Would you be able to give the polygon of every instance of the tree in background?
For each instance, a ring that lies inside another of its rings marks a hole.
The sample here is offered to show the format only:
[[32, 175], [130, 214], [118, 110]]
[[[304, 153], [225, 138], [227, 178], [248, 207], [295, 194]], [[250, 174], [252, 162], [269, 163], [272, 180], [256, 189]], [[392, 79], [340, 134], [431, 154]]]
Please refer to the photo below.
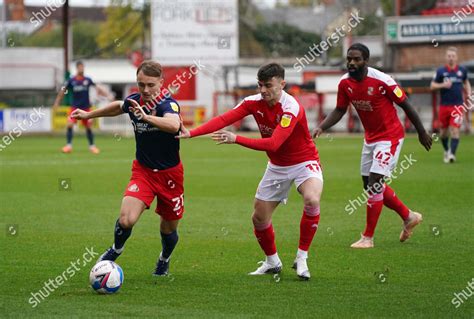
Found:
[[[79, 20], [74, 22], [72, 26], [73, 52], [73, 59], [81, 58], [85, 56], [93, 56], [99, 49], [95, 39], [99, 32], [99, 24], [92, 22]], [[40, 31], [30, 34], [30, 35], [12, 32], [7, 37], [13, 39], [16, 47], [53, 47], [62, 48], [62, 31], [61, 26], [57, 25], [45, 31]]]
[[121, 56], [129, 54], [129, 50], [138, 49], [142, 49], [144, 40], [150, 36], [145, 36], [145, 29], [149, 34], [148, 22], [150, 13], [148, 4], [143, 8], [146, 12], [133, 9], [133, 0], [112, 0], [111, 5], [105, 9], [106, 11], [107, 20], [100, 25], [100, 31], [96, 39], [98, 45], [102, 52], [102, 57]]

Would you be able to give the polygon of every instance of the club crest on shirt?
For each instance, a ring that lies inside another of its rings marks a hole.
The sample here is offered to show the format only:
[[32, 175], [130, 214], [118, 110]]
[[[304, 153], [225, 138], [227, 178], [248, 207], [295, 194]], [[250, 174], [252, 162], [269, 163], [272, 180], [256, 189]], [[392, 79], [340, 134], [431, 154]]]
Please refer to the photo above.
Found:
[[460, 77], [464, 76], [463, 75], [462, 71], [460, 70], [457, 71], [457, 76]]
[[379, 92], [383, 95], [385, 95], [386, 92], [384, 87], [383, 86], [379, 86], [378, 91], [379, 89]]
[[353, 90], [349, 85], [348, 90], [351, 95], [353, 92]]

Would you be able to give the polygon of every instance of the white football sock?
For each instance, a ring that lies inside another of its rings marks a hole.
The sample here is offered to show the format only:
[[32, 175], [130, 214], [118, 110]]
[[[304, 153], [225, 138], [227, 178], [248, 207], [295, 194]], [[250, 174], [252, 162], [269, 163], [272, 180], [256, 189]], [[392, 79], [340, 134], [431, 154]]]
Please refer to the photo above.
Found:
[[278, 253], [274, 253], [276, 254], [270, 256], [266, 256], [266, 262], [272, 265], [277, 265], [281, 263], [280, 259], [278, 255]]
[[307, 259], [308, 257], [308, 252], [300, 249], [298, 248], [296, 257], [297, 259], [300, 258]]

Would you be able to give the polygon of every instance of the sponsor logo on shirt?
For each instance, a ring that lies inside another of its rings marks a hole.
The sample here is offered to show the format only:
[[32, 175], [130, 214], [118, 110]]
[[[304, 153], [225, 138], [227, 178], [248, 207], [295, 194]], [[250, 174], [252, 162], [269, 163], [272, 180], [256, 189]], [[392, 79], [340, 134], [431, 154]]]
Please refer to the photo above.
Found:
[[264, 136], [271, 136], [274, 130], [274, 129], [263, 124], [259, 124], [259, 129], [263, 137]]
[[147, 123], [140, 122], [136, 122], [132, 121], [132, 124], [134, 128], [135, 132], [140, 133], [156, 131], [158, 131], [160, 130], [156, 127]]
[[354, 100], [350, 102], [352, 103], [352, 104], [357, 110], [368, 111], [373, 111], [373, 109], [370, 101], [362, 100]]

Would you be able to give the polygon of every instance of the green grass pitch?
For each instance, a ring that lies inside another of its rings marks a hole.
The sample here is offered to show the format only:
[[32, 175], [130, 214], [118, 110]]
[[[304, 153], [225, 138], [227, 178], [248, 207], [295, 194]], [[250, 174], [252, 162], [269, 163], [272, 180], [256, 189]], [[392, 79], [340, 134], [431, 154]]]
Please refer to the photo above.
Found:
[[[181, 154], [185, 167], [185, 214], [179, 229], [180, 241], [173, 255], [169, 278], [156, 278], [150, 276], [160, 249], [159, 220], [152, 210], [146, 212], [136, 226], [118, 263], [124, 269], [124, 285], [116, 295], [97, 295], [88, 285], [88, 275], [93, 263], [82, 260], [87, 247], [100, 253], [112, 243], [114, 223], [118, 215], [122, 194], [130, 176], [130, 168], [135, 148], [134, 139], [105, 136], [98, 136], [97, 145], [103, 150], [99, 156], [88, 153], [84, 136], [75, 136], [74, 153], [66, 155], [59, 153], [64, 137], [20, 137], [0, 153], [0, 203], [2, 231], [0, 236], [1, 260], [0, 317], [89, 318], [93, 317], [208, 318], [319, 318], [380, 317], [474, 318], [474, 296], [456, 308], [452, 301], [455, 293], [461, 292], [473, 278], [474, 137], [462, 137], [456, 164], [443, 165], [440, 141], [429, 154], [424, 151], [415, 136], [407, 136], [402, 152], [417, 161], [391, 184], [397, 195], [411, 208], [424, 214], [424, 220], [410, 240], [402, 245], [398, 240], [402, 222], [396, 213], [384, 208], [375, 236], [375, 248], [370, 250], [352, 250], [348, 246], [358, 238], [365, 224], [365, 206], [350, 215], [343, 209], [348, 202], [361, 194], [361, 179], [359, 175], [359, 160], [362, 143], [362, 136], [346, 137], [336, 135], [319, 139], [317, 143], [323, 167], [325, 181], [321, 207], [320, 226], [310, 251], [309, 265], [312, 275], [310, 282], [301, 282], [290, 267], [296, 252], [302, 203], [294, 188], [288, 204], [277, 209], [274, 219], [278, 250], [285, 267], [280, 276], [249, 277], [247, 273], [254, 270], [263, 256], [253, 235], [250, 218], [255, 190], [266, 166], [266, 154], [231, 145], [216, 146], [209, 138], [182, 141]], [[46, 281], [61, 276], [77, 258], [81, 260], [72, 276], [35, 307], [29, 302], [31, 294], [41, 289]]]

